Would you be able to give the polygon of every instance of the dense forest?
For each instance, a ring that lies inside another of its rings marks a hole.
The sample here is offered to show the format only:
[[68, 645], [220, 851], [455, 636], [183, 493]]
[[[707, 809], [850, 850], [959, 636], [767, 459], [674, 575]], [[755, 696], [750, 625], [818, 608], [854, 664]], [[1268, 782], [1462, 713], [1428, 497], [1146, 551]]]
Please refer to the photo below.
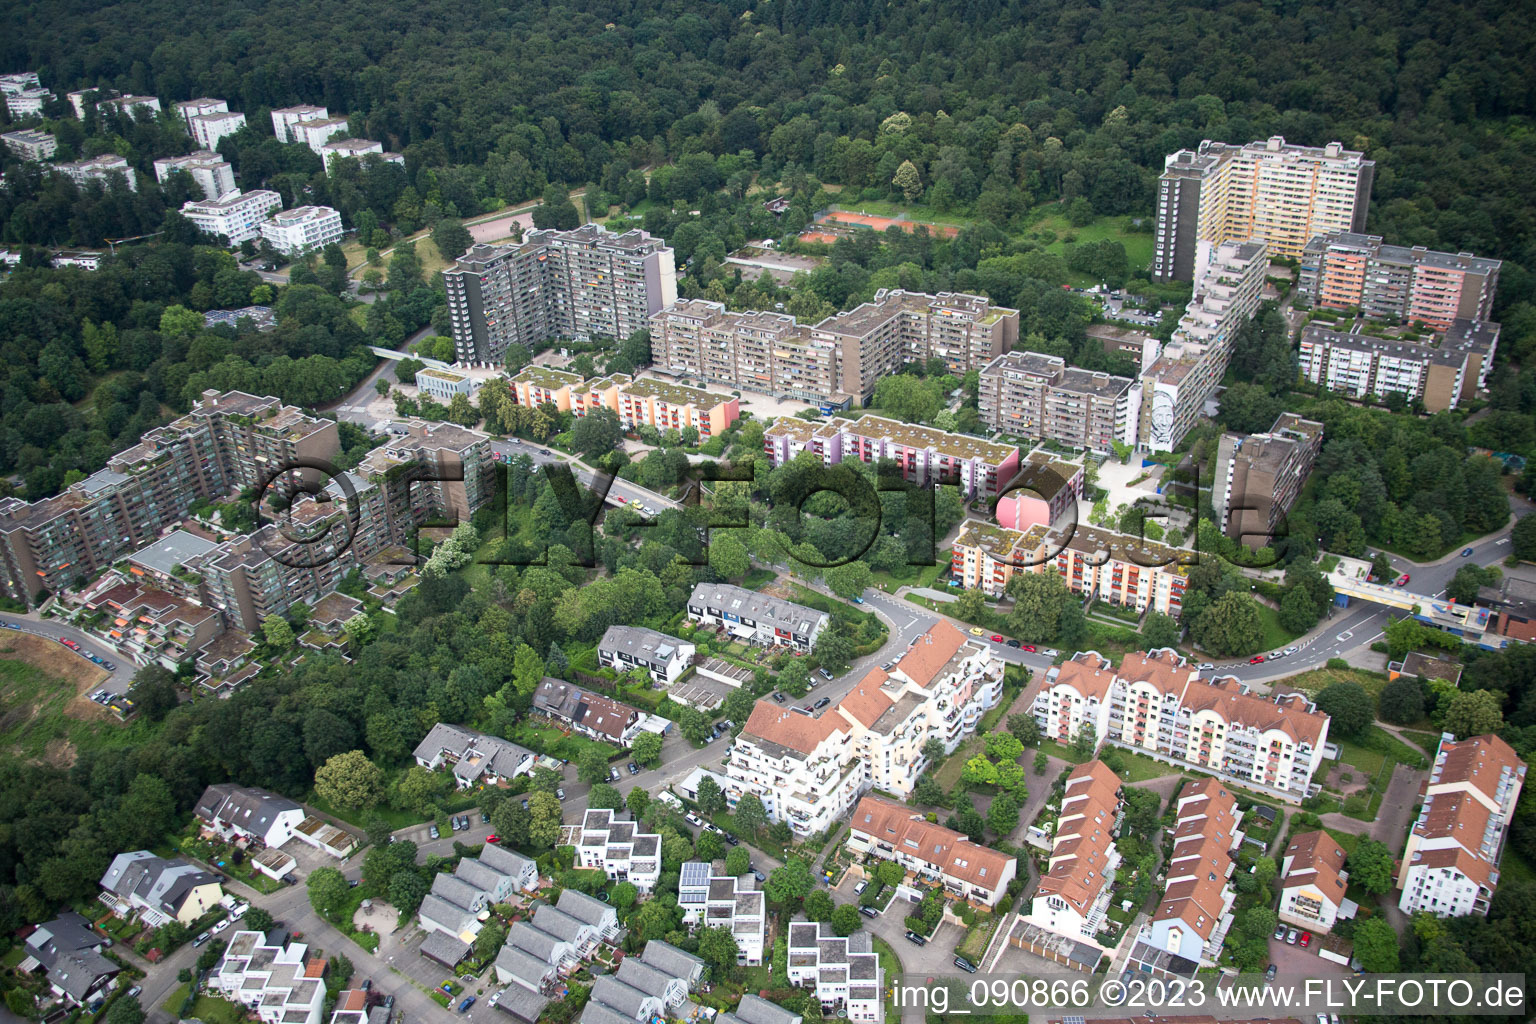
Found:
[[[1402, 244], [1425, 244], [1531, 263], [1533, 215], [1525, 198], [1536, 163], [1525, 124], [1536, 90], [1528, 58], [1536, 29], [1519, 3], [1236, 4], [1220, 7], [1135, 0], [1113, 10], [1062, 2], [931, 5], [799, 0], [749, 2], [476, 5], [271, 2], [216, 6], [189, 23], [181, 6], [160, 2], [91, 4], [40, 1], [7, 5], [0, 61], [10, 68], [36, 68], [54, 90], [103, 85], [172, 101], [210, 94], [248, 112], [254, 131], [235, 147], [244, 181], [314, 173], [261, 145], [270, 108], [311, 101], [352, 116], [354, 132], [406, 154], [405, 175], [379, 185], [367, 205], [388, 220], [433, 202], [466, 215], [488, 205], [538, 196], [545, 182], [616, 184], [638, 167], [750, 151], [773, 178], [788, 164], [854, 189], [887, 189], [905, 160], [914, 164], [917, 190], [935, 206], [961, 204], [998, 223], [1041, 203], [1082, 198], [1099, 214], [1149, 212], [1152, 181], [1166, 153], [1206, 138], [1240, 141], [1276, 134], [1310, 145], [1336, 139], [1367, 151], [1380, 165], [1369, 227]], [[1511, 299], [1528, 298], [1530, 281], [1523, 272], [1505, 275]], [[144, 161], [143, 142], [107, 132], [112, 144]]]

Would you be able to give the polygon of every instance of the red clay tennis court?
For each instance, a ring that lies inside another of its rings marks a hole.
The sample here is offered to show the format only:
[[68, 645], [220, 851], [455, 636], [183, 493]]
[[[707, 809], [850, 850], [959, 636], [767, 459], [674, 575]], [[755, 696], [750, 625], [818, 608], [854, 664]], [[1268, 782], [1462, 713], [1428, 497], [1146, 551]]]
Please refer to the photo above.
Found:
[[[920, 222], [842, 211], [832, 211], [825, 216], [824, 222], [864, 226], [881, 233], [893, 225], [910, 234]], [[932, 235], [951, 238], [959, 234], [959, 229], [951, 226], [923, 223]]]

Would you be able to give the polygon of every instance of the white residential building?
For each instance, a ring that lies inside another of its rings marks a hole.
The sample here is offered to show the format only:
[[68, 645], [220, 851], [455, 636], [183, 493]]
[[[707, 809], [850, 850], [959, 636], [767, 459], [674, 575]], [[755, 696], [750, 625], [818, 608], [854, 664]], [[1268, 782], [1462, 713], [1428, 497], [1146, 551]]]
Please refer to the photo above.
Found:
[[64, 174], [81, 187], [92, 181], [100, 181], [107, 184], [113, 176], [121, 176], [125, 179], [130, 190], [136, 191], [136, 174], [126, 159], [115, 154], [104, 154], [91, 159], [56, 165], [55, 169]]
[[188, 926], [219, 904], [223, 896], [219, 877], [178, 858], [167, 860], [144, 850], [116, 855], [99, 883], [103, 893], [98, 898], [119, 917], [127, 917], [136, 912], [149, 927], [157, 927], [174, 919]]
[[327, 173], [330, 173], [337, 159], [360, 158], [368, 153], [383, 155], [383, 145], [377, 141], [362, 139], [344, 139], [328, 142], [321, 146], [320, 151]]
[[1349, 874], [1343, 869], [1347, 858], [1344, 849], [1326, 831], [1319, 830], [1294, 835], [1285, 849], [1280, 867], [1281, 893], [1278, 914], [1280, 921], [1312, 931], [1325, 933], [1330, 931], [1338, 918], [1353, 916], [1354, 906], [1345, 896]]
[[1459, 742], [1448, 732], [1442, 736], [1424, 793], [1422, 806], [1407, 840], [1397, 881], [1401, 893], [1399, 906], [1406, 914], [1421, 910], [1440, 916], [1486, 915], [1500, 877], [1499, 866], [1515, 807], [1522, 790], [1527, 767], [1508, 743], [1494, 735], [1475, 736]]
[[158, 97], [135, 95], [126, 95], [121, 97], [105, 100], [97, 104], [98, 111], [118, 110], [130, 118], [137, 118], [142, 113], [157, 114], [162, 110]]
[[828, 922], [792, 921], [789, 926], [787, 974], [791, 984], [813, 990], [825, 1012], [851, 1021], [878, 1022], [884, 1020], [883, 973], [869, 933], [860, 929], [845, 937], [837, 936]]
[[1173, 650], [1167, 649], [1126, 656], [1117, 670], [1095, 652], [1084, 652], [1050, 671], [1032, 709], [1044, 734], [1061, 742], [1070, 742], [1085, 725], [1091, 725], [1097, 738], [1131, 750], [1143, 750], [1205, 772], [1222, 776], [1296, 803], [1313, 792], [1313, 776], [1321, 766], [1330, 720], [1300, 693], [1276, 693], [1268, 700], [1252, 694], [1233, 676], [1207, 682]]
[[[204, 97], [191, 100], [174, 103], [173, 108], [178, 115], [182, 117], [189, 134], [193, 134], [192, 118], [208, 114], [228, 113], [229, 108], [226, 100]], [[71, 98], [76, 94], [70, 93]]]
[[677, 680], [692, 663], [696, 648], [694, 644], [642, 627], [615, 625], [605, 631], [597, 650], [599, 663], [622, 673], [637, 667], [649, 672], [654, 682], [661, 686], [668, 686]]
[[280, 142], [298, 142], [303, 140], [296, 136], [293, 130], [295, 126], [304, 121], [326, 119], [330, 115], [324, 106], [299, 105], [294, 107], [274, 109], [270, 112], [275, 135]]
[[218, 965], [208, 976], [207, 985], [215, 992], [254, 1011], [264, 1024], [320, 1024], [326, 993], [324, 978], [325, 960], [317, 956], [311, 961], [306, 944], [290, 942], [286, 948], [268, 945], [262, 932], [247, 930], [235, 933]]
[[262, 224], [260, 229], [262, 237], [283, 255], [292, 258], [341, 240], [343, 232], [340, 214], [333, 208], [321, 206], [302, 206], [275, 214], [272, 219]]
[[1236, 895], [1229, 881], [1237, 864], [1231, 852], [1242, 842], [1241, 817], [1234, 796], [1215, 779], [1208, 778], [1187, 784], [1177, 798], [1173, 850], [1165, 867], [1166, 885], [1164, 896], [1154, 915], [1138, 936], [1138, 942], [1198, 966], [1213, 965], [1232, 922], [1231, 908]]
[[642, 833], [637, 822], [620, 819], [613, 810], [590, 808], [585, 813], [576, 848], [578, 865], [583, 868], [603, 870], [611, 881], [630, 881], [643, 893], [649, 893], [655, 886], [661, 874], [661, 842], [659, 834]]
[[975, 645], [949, 623], [943, 620], [915, 641], [889, 672], [874, 668], [835, 706], [821, 712], [784, 707], [766, 700], [757, 703], [724, 768], [726, 798], [732, 806], [748, 792], [761, 799], [771, 821], [786, 820], [801, 837], [821, 832], [848, 814], [862, 793], [873, 787], [906, 799], [927, 764], [921, 750], [928, 739], [938, 739], [952, 753], [967, 734], [974, 733], [981, 716], [1001, 700], [1003, 666], [986, 644]]
[[41, 161], [53, 156], [57, 150], [57, 143], [53, 135], [45, 131], [33, 129], [25, 129], [0, 134], [0, 138], [11, 152], [25, 160]]
[[829, 619], [827, 614], [795, 603], [764, 595], [730, 584], [699, 583], [688, 600], [688, 613], [702, 624], [726, 628], [733, 638], [765, 646], [782, 645], [810, 651]]
[[184, 156], [163, 158], [153, 162], [157, 182], [165, 183], [175, 171], [182, 170], [190, 175], [203, 192], [204, 199], [211, 200], [218, 199], [237, 189], [232, 166], [215, 153], [207, 150], [199, 150]]
[[1098, 936], [1106, 924], [1114, 874], [1121, 860], [1115, 845], [1123, 815], [1120, 780], [1102, 761], [1095, 760], [1075, 767], [1065, 783], [1049, 865], [1039, 882], [1026, 920], [1048, 931], [1104, 950]]
[[54, 99], [54, 95], [50, 90], [39, 88], [28, 88], [15, 91], [6, 91], [4, 97], [8, 112], [13, 119], [17, 119], [41, 114], [45, 105]]
[[348, 119], [344, 117], [322, 117], [301, 121], [291, 126], [290, 131], [292, 139], [305, 145], [318, 155], [323, 156], [323, 147], [338, 136], [345, 135], [348, 130]]
[[87, 108], [94, 100], [106, 99], [117, 95], [115, 90], [103, 88], [90, 88], [69, 92], [65, 95], [72, 107], [76, 118], [84, 120]]
[[193, 810], [205, 826], [227, 840], [257, 839], [270, 848], [280, 847], [294, 837], [296, 829], [309, 816], [303, 807], [291, 800], [258, 788], [223, 783], [208, 786]]
[[739, 964], [753, 966], [762, 964], [765, 950], [766, 922], [765, 896], [751, 875], [735, 876], [715, 873], [710, 864], [690, 860], [681, 866], [677, 904], [684, 914], [684, 922], [691, 930], [700, 927], [720, 927], [729, 930], [737, 942]]
[[852, 816], [847, 848], [885, 860], [894, 860], [918, 879], [940, 882], [947, 891], [963, 899], [992, 908], [1002, 899], [1016, 874], [1016, 859], [968, 840], [963, 834], [928, 821], [925, 815], [903, 804], [873, 796], [862, 797]]
[[244, 113], [223, 111], [225, 112], [205, 113], [188, 118], [190, 132], [194, 140], [204, 149], [217, 150], [219, 142], [225, 137], [234, 134], [246, 126], [246, 118]]
[[282, 202], [280, 194], [269, 190], [256, 190], [246, 194], [236, 190], [218, 198], [186, 202], [182, 208], [182, 214], [200, 230], [212, 236], [226, 238], [231, 248], [261, 236], [263, 226], [274, 212], [280, 210]]

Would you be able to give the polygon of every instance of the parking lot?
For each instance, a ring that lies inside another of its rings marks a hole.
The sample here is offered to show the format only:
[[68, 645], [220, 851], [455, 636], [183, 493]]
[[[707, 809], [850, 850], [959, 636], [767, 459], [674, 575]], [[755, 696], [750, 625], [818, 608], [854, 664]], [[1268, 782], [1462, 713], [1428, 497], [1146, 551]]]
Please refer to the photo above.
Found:
[[1268, 942], [1270, 962], [1277, 965], [1277, 980], [1282, 981], [1325, 975], [1348, 975], [1352, 973], [1348, 967], [1317, 956], [1318, 938], [1315, 934], [1311, 946], [1306, 949], [1272, 938]]
[[[907, 974], [954, 974], [954, 950], [964, 933], [960, 926], [943, 921], [925, 945], [918, 946], [906, 938], [905, 917], [917, 906], [897, 896], [876, 918], [863, 917], [863, 928], [891, 945]], [[850, 871], [832, 891], [834, 902], [857, 904], [858, 896], [854, 891], [860, 880], [856, 871]]]

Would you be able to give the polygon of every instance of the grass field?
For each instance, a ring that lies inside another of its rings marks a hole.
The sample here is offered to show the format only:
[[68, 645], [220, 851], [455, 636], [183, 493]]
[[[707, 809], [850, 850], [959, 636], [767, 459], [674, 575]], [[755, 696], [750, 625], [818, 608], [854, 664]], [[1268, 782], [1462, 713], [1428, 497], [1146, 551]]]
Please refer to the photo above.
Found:
[[[1120, 241], [1125, 247], [1130, 269], [1134, 271], [1146, 268], [1150, 264], [1154, 246], [1153, 233], [1130, 231], [1130, 216], [1102, 217], [1083, 227], [1073, 227], [1064, 215], [1054, 214], [1041, 219], [1031, 226], [1031, 231], [1051, 230], [1057, 234], [1058, 240], [1046, 247], [1049, 253], [1066, 256], [1070, 245], [1107, 240]], [[1069, 236], [1075, 239], [1072, 244], [1063, 240]], [[1089, 279], [1088, 284], [1097, 283]]]
[[1320, 668], [1297, 674], [1287, 680], [1288, 685], [1298, 688], [1314, 696], [1329, 685], [1342, 682], [1352, 682], [1361, 686], [1371, 697], [1377, 697], [1388, 681], [1385, 674], [1359, 669], [1340, 669]]
[[1372, 725], [1364, 737], [1357, 740], [1337, 738], [1341, 753], [1340, 762], [1356, 768], [1367, 780], [1379, 780], [1384, 787], [1386, 773], [1392, 765], [1403, 763], [1413, 766], [1422, 766], [1429, 760], [1426, 756], [1405, 744], [1378, 726]]
[[952, 213], [944, 213], [920, 203], [900, 203], [878, 200], [851, 200], [838, 203], [839, 208], [849, 212], [861, 213], [883, 217], [904, 217], [910, 221], [942, 224], [964, 228], [974, 223], [974, 218]]
[[[1123, 777], [1129, 782], [1140, 782], [1180, 773], [1181, 768], [1117, 747], [1105, 747], [1101, 753], [1113, 751], [1122, 761], [1126, 773]], [[1073, 764], [1081, 763], [1087, 759], [1078, 757], [1069, 747], [1053, 740], [1041, 739], [1040, 748], [1050, 755]]]
[[143, 722], [120, 723], [107, 711], [82, 696], [108, 677], [106, 672], [51, 642], [33, 636], [8, 633], [0, 639], [0, 750], [27, 760], [45, 760], [57, 764], [70, 764], [79, 749], [134, 745], [146, 739], [151, 727]]
[[194, 1001], [190, 1017], [202, 1021], [206, 1024], [240, 1024], [245, 1020], [246, 1012], [243, 1007], [225, 999], [202, 995]]

